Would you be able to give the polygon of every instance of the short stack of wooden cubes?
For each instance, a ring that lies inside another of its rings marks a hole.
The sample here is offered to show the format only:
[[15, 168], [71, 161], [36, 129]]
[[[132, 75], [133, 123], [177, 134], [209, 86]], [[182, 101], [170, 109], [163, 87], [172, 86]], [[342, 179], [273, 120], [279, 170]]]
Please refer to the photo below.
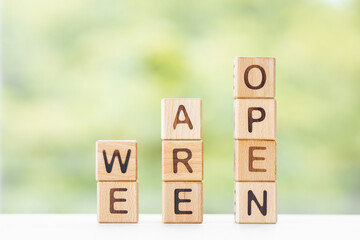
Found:
[[202, 103], [201, 99], [186, 99], [181, 98], [177, 99], [162, 99], [161, 106], [162, 115], [161, 120], [162, 154], [162, 170], [163, 190], [162, 214], [164, 223], [201, 223], [203, 220], [203, 196], [202, 184], [203, 176], [203, 150], [202, 131]]
[[98, 222], [103, 223], [134, 223], [138, 222], [139, 211], [138, 210], [138, 194], [137, 171], [137, 141], [101, 140], [96, 142], [96, 180], [98, 181], [97, 188], [97, 208]]
[[276, 175], [276, 112], [275, 89], [275, 58], [269, 57], [237, 57], [234, 61], [234, 115], [235, 119], [234, 134], [234, 176], [235, 182], [234, 189], [235, 221], [238, 223], [277, 223], [277, 196]]

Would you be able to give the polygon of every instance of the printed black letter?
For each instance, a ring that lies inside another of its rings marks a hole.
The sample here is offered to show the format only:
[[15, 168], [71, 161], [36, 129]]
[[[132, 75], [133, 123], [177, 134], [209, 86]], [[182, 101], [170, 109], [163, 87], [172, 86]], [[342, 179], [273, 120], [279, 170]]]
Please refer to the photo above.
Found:
[[250, 217], [251, 213], [251, 201], [254, 201], [259, 209], [262, 215], [265, 216], [266, 216], [267, 212], [267, 191], [263, 191], [263, 205], [262, 207], [256, 198], [254, 194], [250, 189], [248, 192], [248, 214]]
[[182, 192], [190, 192], [193, 190], [191, 189], [175, 189], [174, 193], [174, 197], [175, 207], [174, 205], [175, 214], [192, 214], [192, 211], [183, 211], [179, 210], [179, 204], [182, 202], [191, 202], [191, 200], [189, 199], [180, 199], [179, 197], [179, 193]]
[[[248, 131], [251, 133], [253, 129], [252, 124], [255, 122], [260, 122], [264, 120], [266, 115], [264, 109], [260, 107], [250, 107], [248, 110]], [[254, 119], [252, 116], [252, 112], [255, 111], [259, 111], [261, 114], [260, 118]]]
[[127, 152], [125, 163], [123, 165], [121, 158], [119, 151], [119, 150], [116, 149], [113, 154], [110, 164], [108, 162], [106, 152], [107, 151], [103, 150], [103, 156], [107, 173], [111, 173], [114, 162], [116, 157], [118, 157], [119, 162], [121, 170], [122, 173], [126, 173], [130, 157], [131, 153], [131, 149], [130, 148]]

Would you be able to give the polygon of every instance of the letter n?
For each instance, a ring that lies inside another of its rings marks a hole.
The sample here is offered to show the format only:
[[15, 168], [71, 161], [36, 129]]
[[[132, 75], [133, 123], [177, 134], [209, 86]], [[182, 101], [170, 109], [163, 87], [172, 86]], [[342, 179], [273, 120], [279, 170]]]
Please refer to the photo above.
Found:
[[256, 205], [259, 209], [262, 215], [265, 216], [267, 215], [267, 191], [263, 191], [263, 205], [260, 205], [260, 204], [254, 194], [253, 191], [249, 190], [248, 193], [248, 212], [247, 212], [249, 216], [251, 215], [252, 211], [251, 206], [251, 202], [254, 201]]

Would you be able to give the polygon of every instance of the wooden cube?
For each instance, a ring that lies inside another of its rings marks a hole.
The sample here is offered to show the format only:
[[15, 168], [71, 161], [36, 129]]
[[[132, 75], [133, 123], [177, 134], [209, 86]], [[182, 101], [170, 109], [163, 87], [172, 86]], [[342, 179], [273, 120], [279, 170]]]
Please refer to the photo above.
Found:
[[272, 140], [234, 140], [234, 177], [235, 181], [276, 181], [276, 142]]
[[196, 139], [200, 140], [202, 137], [202, 103], [201, 99], [188, 99], [180, 98], [178, 99], [162, 99], [161, 106], [162, 104], [161, 129], [161, 135], [162, 139]]
[[234, 61], [234, 86], [233, 90], [234, 98], [275, 98], [275, 58], [271, 57], [237, 57]]
[[96, 142], [96, 181], [137, 181], [137, 141], [121, 141], [105, 140], [101, 140]]
[[162, 217], [164, 223], [202, 223], [203, 219], [203, 205], [202, 186], [202, 182], [163, 182], [163, 190]]
[[97, 206], [98, 222], [103, 223], [134, 223], [138, 222], [138, 182], [98, 182], [97, 187], [97, 197], [98, 205]]
[[248, 139], [271, 140], [275, 140], [276, 136], [276, 101], [273, 99], [236, 99], [234, 102], [234, 110], [235, 120], [234, 139]]
[[276, 182], [235, 182], [234, 191], [235, 219], [236, 223], [277, 223], [277, 197]]
[[203, 140], [164, 140], [162, 143], [162, 180], [165, 181], [202, 181], [203, 177]]

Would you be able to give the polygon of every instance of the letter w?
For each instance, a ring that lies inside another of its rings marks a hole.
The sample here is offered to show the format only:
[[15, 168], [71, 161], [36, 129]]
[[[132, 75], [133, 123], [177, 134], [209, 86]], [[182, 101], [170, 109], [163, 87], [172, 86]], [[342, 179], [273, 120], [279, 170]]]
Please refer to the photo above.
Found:
[[109, 165], [108, 161], [105, 149], [104, 151], [103, 149], [103, 153], [104, 161], [107, 173], [111, 173], [115, 159], [117, 156], [120, 165], [121, 171], [122, 173], [126, 173], [130, 157], [131, 153], [131, 149], [130, 148], [127, 152], [125, 163], [123, 165], [121, 158], [119, 151], [119, 150], [116, 149], [113, 154], [110, 164]]

